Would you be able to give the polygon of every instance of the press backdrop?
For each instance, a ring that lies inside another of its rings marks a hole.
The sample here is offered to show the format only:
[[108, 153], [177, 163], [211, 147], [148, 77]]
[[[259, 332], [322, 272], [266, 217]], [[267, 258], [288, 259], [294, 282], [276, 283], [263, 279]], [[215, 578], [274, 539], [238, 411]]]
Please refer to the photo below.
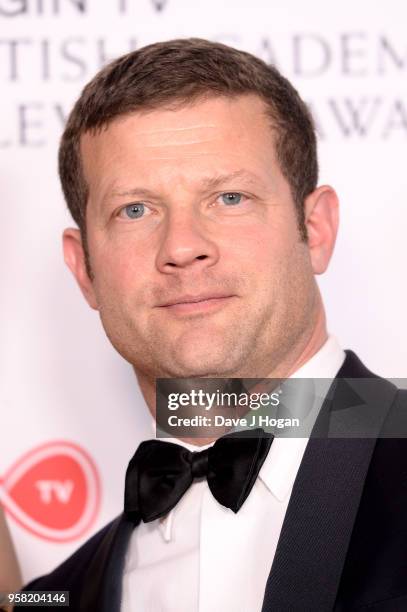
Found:
[[328, 273], [320, 281], [327, 309], [330, 329], [345, 347], [354, 348], [370, 368], [387, 377], [407, 377], [407, 287], [405, 270], [407, 258], [407, 178], [406, 165], [407, 117], [407, 8], [404, 0], [375, 3], [365, 0], [328, 3], [321, 0], [255, 0], [207, 1], [187, 0], [0, 0], [0, 141], [1, 203], [0, 276], [1, 280], [0, 401], [1, 410], [0, 495], [26, 580], [48, 571], [121, 510], [125, 467], [140, 440], [151, 435], [150, 421], [129, 365], [114, 352], [104, 335], [97, 313], [88, 308], [62, 260], [61, 235], [63, 228], [72, 224], [61, 196], [56, 169], [57, 144], [66, 115], [84, 84], [106, 61], [145, 44], [175, 37], [199, 36], [228, 43], [273, 62], [290, 78], [311, 106], [319, 128], [321, 179], [337, 188], [341, 203], [341, 227], [336, 251]]

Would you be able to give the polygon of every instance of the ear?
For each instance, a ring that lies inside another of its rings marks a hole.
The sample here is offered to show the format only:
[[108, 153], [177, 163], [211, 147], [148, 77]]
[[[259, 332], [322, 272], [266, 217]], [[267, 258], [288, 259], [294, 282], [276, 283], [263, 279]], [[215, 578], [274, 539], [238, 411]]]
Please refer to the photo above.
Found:
[[72, 228], [68, 228], [63, 233], [63, 249], [65, 262], [74, 276], [86, 300], [91, 308], [98, 310], [98, 306], [94, 290], [93, 283], [88, 274], [85, 262], [85, 255], [80, 230]]
[[330, 186], [324, 185], [319, 187], [306, 197], [304, 205], [305, 219], [308, 235], [308, 245], [314, 274], [323, 274], [327, 268], [334, 249], [338, 227], [339, 219], [339, 204], [337, 196], [334, 190]]

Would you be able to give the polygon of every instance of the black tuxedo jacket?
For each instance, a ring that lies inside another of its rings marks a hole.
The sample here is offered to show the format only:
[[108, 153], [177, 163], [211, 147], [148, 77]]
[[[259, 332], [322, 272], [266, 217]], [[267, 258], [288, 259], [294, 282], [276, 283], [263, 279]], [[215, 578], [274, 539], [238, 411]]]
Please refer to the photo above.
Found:
[[[297, 475], [266, 587], [262, 612], [336, 612], [362, 610], [373, 612], [407, 612], [407, 438], [384, 438], [379, 432], [394, 430], [395, 423], [407, 409], [407, 391], [401, 391], [389, 382], [374, 375], [365, 368], [354, 353], [347, 351], [346, 359], [320, 412]], [[121, 584], [125, 553], [134, 525], [121, 515], [91, 538], [75, 553], [52, 573], [30, 583], [25, 590], [70, 590], [70, 611], [81, 612], [120, 612]], [[346, 433], [350, 430], [370, 435], [350, 438]], [[360, 379], [361, 385], [349, 384], [349, 379]]]

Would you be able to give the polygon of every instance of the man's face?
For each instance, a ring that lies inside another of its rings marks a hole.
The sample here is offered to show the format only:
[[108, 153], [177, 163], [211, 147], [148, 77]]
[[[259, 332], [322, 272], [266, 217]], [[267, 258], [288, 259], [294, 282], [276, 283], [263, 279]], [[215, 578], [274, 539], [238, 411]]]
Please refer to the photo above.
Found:
[[317, 293], [309, 247], [300, 238], [295, 208], [289, 186], [280, 169], [276, 158], [273, 135], [263, 102], [255, 96], [239, 96], [234, 99], [212, 98], [175, 110], [159, 110], [120, 117], [96, 135], [85, 134], [81, 146], [85, 176], [89, 189], [86, 220], [90, 261], [94, 278], [87, 291], [88, 302], [99, 311], [106, 333], [117, 350], [142, 374], [155, 377], [222, 376], [265, 377], [309, 331], [314, 322]]

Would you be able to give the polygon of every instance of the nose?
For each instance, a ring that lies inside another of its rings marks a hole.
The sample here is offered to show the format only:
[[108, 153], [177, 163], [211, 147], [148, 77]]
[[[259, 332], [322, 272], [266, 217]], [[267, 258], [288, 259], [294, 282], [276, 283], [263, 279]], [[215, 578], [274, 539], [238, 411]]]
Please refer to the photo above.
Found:
[[156, 261], [157, 268], [163, 273], [169, 274], [193, 267], [195, 272], [215, 264], [219, 258], [218, 248], [213, 238], [209, 236], [206, 220], [201, 219], [199, 214], [192, 210], [183, 209], [175, 211], [171, 211], [166, 220]]

